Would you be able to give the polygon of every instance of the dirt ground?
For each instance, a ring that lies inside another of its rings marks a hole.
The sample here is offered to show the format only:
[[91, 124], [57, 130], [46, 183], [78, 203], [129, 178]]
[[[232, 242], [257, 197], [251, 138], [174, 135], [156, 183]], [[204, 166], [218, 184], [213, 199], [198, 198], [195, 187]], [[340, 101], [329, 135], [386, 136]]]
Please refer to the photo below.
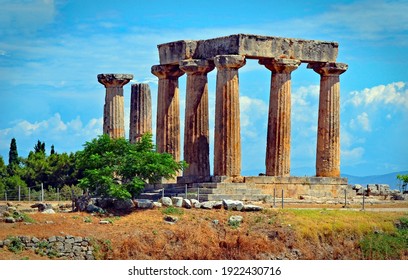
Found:
[[[286, 251], [284, 257], [291, 258], [294, 248], [304, 247], [305, 252], [314, 248], [307, 248], [307, 242], [302, 243], [296, 242], [296, 236], [284, 226], [278, 222], [281, 209], [274, 209], [269, 203], [262, 206], [269, 211], [255, 212], [234, 212], [223, 210], [183, 209], [183, 213], [178, 216], [180, 220], [175, 224], [167, 224], [163, 219], [165, 215], [164, 208], [148, 210], [136, 210], [129, 214], [120, 216], [98, 216], [85, 213], [74, 212], [47, 214], [37, 212], [27, 212], [34, 222], [0, 223], [0, 241], [9, 236], [35, 236], [39, 238], [68, 235], [94, 238], [105, 244], [101, 251], [101, 258], [108, 259], [155, 259], [159, 258], [168, 259], [174, 258], [175, 254], [187, 254], [187, 259], [217, 259], [232, 258], [247, 259], [268, 258], [260, 253], [268, 251], [270, 255], [279, 255], [279, 252]], [[366, 211], [389, 211], [396, 212], [395, 217], [408, 212], [408, 202], [377, 205], [366, 205]], [[17, 255], [0, 248], [0, 259], [48, 259], [25, 250]], [[346, 256], [334, 256], [333, 248], [321, 252], [321, 256], [304, 254], [299, 258], [306, 259], [319, 258], [323, 259], [342, 258], [350, 259], [359, 258], [358, 253], [351, 253]], [[284, 208], [293, 208], [344, 209], [341, 205], [286, 204]], [[227, 222], [230, 215], [239, 215], [243, 216], [245, 223], [237, 229], [229, 226]], [[19, 209], [25, 209], [29, 211], [31, 203], [13, 203]], [[196, 248], [212, 248], [216, 248], [210, 252], [195, 252]], [[357, 205], [348, 209], [361, 210], [361, 206]], [[335, 246], [335, 238], [330, 237], [331, 246]], [[100, 224], [100, 220], [108, 220], [109, 224]], [[224, 255], [233, 250], [235, 255]], [[192, 247], [186, 247], [186, 243], [190, 243]], [[166, 250], [174, 250], [173, 255]], [[134, 240], [142, 240], [138, 244]], [[355, 245], [349, 244], [351, 249]], [[246, 247], [251, 248], [244, 252]], [[62, 202], [54, 202], [55, 205]], [[5, 205], [4, 201], [0, 205]], [[271, 240], [276, 243], [271, 244]]]

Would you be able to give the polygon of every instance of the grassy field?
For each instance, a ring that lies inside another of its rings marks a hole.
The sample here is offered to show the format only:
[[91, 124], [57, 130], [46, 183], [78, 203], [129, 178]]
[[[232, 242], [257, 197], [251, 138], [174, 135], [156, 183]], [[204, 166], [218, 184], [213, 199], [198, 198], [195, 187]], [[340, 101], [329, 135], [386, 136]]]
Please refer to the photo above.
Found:
[[[221, 210], [214, 210], [165, 208], [133, 212], [127, 215], [106, 217], [102, 216], [95, 216], [85, 213], [67, 213], [45, 214], [35, 212], [26, 214], [32, 223], [0, 224], [0, 240], [10, 236], [26, 235], [40, 238], [52, 236], [67, 235], [91, 237], [94, 241], [98, 259], [227, 259], [373, 259], [408, 259], [408, 205], [402, 203], [398, 211], [375, 212], [322, 208], [288, 209], [273, 209], [267, 204], [262, 212], [240, 212]], [[47, 259], [28, 251], [13, 253], [5, 248], [0, 250], [0, 259]], [[242, 215], [243, 223], [228, 223], [228, 218], [233, 215]], [[176, 216], [180, 219], [174, 224], [169, 224], [164, 221], [166, 215]], [[99, 220], [108, 220], [110, 224], [99, 224]]]

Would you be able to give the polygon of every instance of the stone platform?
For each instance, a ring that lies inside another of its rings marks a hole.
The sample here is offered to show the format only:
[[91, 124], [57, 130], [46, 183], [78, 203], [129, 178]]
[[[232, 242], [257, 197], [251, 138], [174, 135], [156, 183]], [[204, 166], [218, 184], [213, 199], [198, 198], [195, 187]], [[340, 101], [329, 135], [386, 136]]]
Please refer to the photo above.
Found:
[[177, 196], [186, 197], [186, 190], [188, 198], [197, 198], [201, 201], [229, 199], [248, 201], [271, 201], [275, 198], [282, 198], [282, 189], [284, 199], [297, 200], [311, 200], [315, 199], [324, 200], [337, 200], [344, 199], [346, 189], [347, 197], [353, 197], [357, 194], [348, 185], [347, 178], [311, 177], [286, 177], [264, 176], [255, 176], [253, 177], [241, 177], [239, 182], [234, 182], [222, 177], [211, 177], [212, 182], [196, 183], [184, 183], [180, 179], [178, 183], [158, 184], [151, 184], [146, 187], [144, 193], [141, 194], [141, 198], [146, 198], [155, 200], [160, 198], [163, 194], [169, 197]]

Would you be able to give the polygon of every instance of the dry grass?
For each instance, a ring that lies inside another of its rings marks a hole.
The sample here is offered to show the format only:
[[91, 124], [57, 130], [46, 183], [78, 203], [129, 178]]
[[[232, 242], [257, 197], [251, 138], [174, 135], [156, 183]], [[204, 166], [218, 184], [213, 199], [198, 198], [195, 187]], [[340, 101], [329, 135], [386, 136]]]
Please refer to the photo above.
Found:
[[[103, 225], [98, 222], [105, 218], [83, 213], [59, 213], [55, 214], [29, 213], [35, 222], [28, 225], [22, 223], [10, 224], [0, 223], [0, 240], [10, 236], [30, 235], [41, 238], [56, 235], [88, 236], [95, 239], [98, 250], [98, 258], [103, 259], [234, 259], [268, 259], [272, 258], [305, 259], [363, 259], [359, 242], [365, 235], [375, 232], [395, 232], [394, 221], [403, 216], [408, 217], [402, 212], [367, 212], [314, 209], [291, 210], [267, 209], [261, 212], [245, 213], [220, 210], [203, 210], [191, 209], [178, 216], [180, 220], [175, 224], [166, 224], [163, 219], [165, 215], [160, 209], [144, 211], [135, 211], [128, 215], [108, 218], [112, 223]], [[42, 259], [24, 252], [19, 255], [0, 249], [0, 259], [19, 259], [27, 257], [31, 259]], [[228, 225], [228, 218], [232, 215], [242, 215], [245, 221], [237, 228]]]

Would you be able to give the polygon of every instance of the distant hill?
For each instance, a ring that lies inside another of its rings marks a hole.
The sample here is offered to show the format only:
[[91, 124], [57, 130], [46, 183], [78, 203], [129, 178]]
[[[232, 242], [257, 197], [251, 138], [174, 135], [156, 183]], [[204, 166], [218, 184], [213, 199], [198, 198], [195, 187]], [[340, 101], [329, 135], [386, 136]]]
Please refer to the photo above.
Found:
[[348, 178], [348, 183], [351, 184], [359, 184], [364, 186], [368, 184], [388, 184], [391, 188], [392, 189], [398, 189], [398, 181], [395, 177], [399, 174], [408, 174], [408, 171], [400, 171], [402, 172], [397, 172], [380, 175], [364, 176], [358, 177], [360, 176], [355, 176], [346, 174], [342, 174], [341, 177], [345, 177]]

